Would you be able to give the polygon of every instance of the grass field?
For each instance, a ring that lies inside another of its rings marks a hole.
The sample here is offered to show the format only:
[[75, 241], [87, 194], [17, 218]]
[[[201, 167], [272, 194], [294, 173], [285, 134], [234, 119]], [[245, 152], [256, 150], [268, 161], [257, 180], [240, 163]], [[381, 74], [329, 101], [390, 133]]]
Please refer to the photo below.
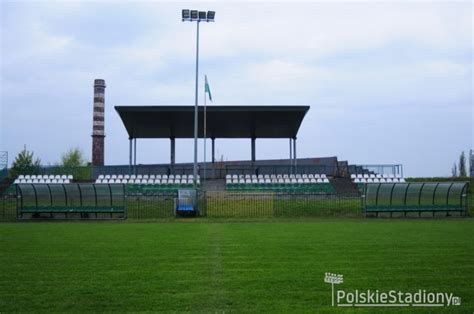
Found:
[[107, 222], [86, 222], [6, 223], [0, 224], [0, 312], [27, 311], [60, 312], [111, 311], [182, 311], [221, 312], [225, 311], [276, 312], [328, 312], [364, 310], [331, 307], [331, 286], [323, 282], [325, 271], [344, 274], [344, 282], [338, 288], [349, 290], [359, 289], [400, 290], [413, 293], [421, 289], [439, 292], [451, 292], [462, 298], [462, 306], [439, 308], [377, 308], [375, 312], [430, 312], [434, 311], [472, 313], [474, 309], [474, 219], [416, 220], [318, 219], [217, 220], [200, 219], [195, 220], [160, 221], [153, 223]]

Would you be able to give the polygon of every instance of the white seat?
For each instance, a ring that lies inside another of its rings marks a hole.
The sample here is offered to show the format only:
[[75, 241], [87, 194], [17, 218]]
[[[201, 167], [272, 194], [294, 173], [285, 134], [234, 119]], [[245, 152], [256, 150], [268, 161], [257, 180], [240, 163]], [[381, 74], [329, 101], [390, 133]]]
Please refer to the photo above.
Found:
[[146, 184], [149, 182], [147, 181], [149, 180], [145, 179], [142, 178], [140, 182], [142, 184]]
[[275, 174], [271, 174], [270, 177], [270, 179], [277, 179], [277, 176]]
[[181, 175], [177, 174], [176, 176], [175, 174], [175, 179], [177, 179], [181, 180]]
[[369, 175], [367, 174], [365, 174], [364, 173], [363, 178], [368, 179], [369, 177]]
[[284, 174], [283, 177], [283, 179], [289, 179], [289, 175], [288, 174]]
[[297, 183], [297, 179], [295, 178], [291, 178], [290, 181], [291, 184], [296, 184]]
[[264, 184], [265, 183], [265, 179], [263, 178], [259, 178], [258, 181], [259, 184]]
[[[279, 184], [287, 183], [285, 181], [285, 179], [282, 178], [278, 178], [277, 180]], [[286, 181], [287, 180], [289, 179], [286, 179]]]
[[105, 175], [104, 179], [105, 178], [107, 180], [111, 179], [111, 176], [109, 175]]
[[300, 184], [304, 183], [303, 179], [301, 178], [295, 179], [298, 181], [296, 182]]
[[32, 183], [39, 183], [39, 180], [35, 178], [33, 180], [32, 178]]
[[323, 177], [323, 179], [328, 177], [325, 175], [327, 174], [322, 174], [320, 175], [322, 179]]
[[290, 174], [289, 177], [290, 181], [292, 179], [295, 179], [296, 178], [294, 174]]
[[232, 175], [228, 174], [227, 174], [225, 178], [227, 179], [225, 180], [230, 179], [232, 178]]
[[97, 178], [95, 181], [96, 184], [101, 184], [102, 183], [102, 179], [101, 178]]
[[317, 183], [317, 181], [314, 177], [309, 179], [311, 181], [309, 182], [313, 184]]
[[378, 182], [382, 183], [386, 183], [386, 180], [383, 178], [382, 178], [378, 180], [380, 181]]
[[31, 178], [32, 179], [36, 179], [37, 178], [36, 175], [31, 175], [30, 179]]
[[369, 178], [373, 179], [376, 178], [375, 174], [369, 174]]
[[115, 179], [109, 179], [108, 182], [110, 184], [115, 184]]
[[136, 175], [132, 174], [131, 176], [130, 174], [130, 179], [136, 180], [134, 179], [136, 179]]
[[164, 176], [163, 174], [161, 179], [163, 180], [167, 180], [168, 179], [168, 175], [165, 174]]
[[297, 179], [301, 179], [301, 174], [296, 174], [295, 177]]
[[117, 179], [117, 175], [113, 174], [112, 176], [111, 174], [111, 179], [115, 179], [113, 180]]
[[251, 181], [252, 184], [258, 184], [258, 179], [256, 178], [252, 178]]
[[399, 179], [395, 178], [391, 180], [393, 181], [391, 182], [398, 183], [399, 181]]
[[[232, 179], [232, 183], [234, 184], [238, 184], [239, 183], [239, 179]], [[192, 179], [187, 179], [190, 180], [192, 181]]]
[[264, 175], [260, 174], [256, 177], [259, 179], [264, 179]]
[[304, 178], [303, 181], [303, 183], [308, 184], [310, 183], [310, 179], [308, 178]]
[[399, 174], [396, 174], [395, 177], [396, 178], [400, 179], [401, 178], [403, 177]]
[[356, 177], [356, 175], [355, 174], [351, 174], [350, 178], [351, 176], [351, 179], [355, 179]]
[[314, 174], [314, 178], [317, 179], [321, 178], [319, 174]]
[[363, 177], [363, 175], [361, 174], [357, 174], [357, 178], [362, 179]]
[[124, 179], [128, 179], [126, 180], [130, 179], [130, 175], [126, 174], [125, 176], [124, 174]]
[[25, 174], [24, 179], [29, 180], [27, 179], [31, 179], [30, 175], [26, 175]]
[[160, 174], [159, 174], [155, 176], [155, 179], [157, 179], [161, 180], [162, 179], [162, 175]]
[[137, 175], [136, 178], [141, 180], [143, 177], [142, 175]]
[[382, 177], [386, 179], [387, 177], [388, 179], [388, 174], [383, 174]]
[[118, 175], [117, 178], [118, 179], [122, 180], [124, 178], [123, 175]]
[[319, 177], [316, 181], [318, 182], [316, 183], [323, 183], [323, 180], [320, 178]]
[[252, 182], [253, 181], [249, 178], [246, 178], [245, 180], [245, 184], [251, 184]]
[[168, 179], [173, 179], [173, 181], [175, 176], [171, 174], [171, 175], [168, 176]]
[[254, 179], [258, 179], [257, 175], [253, 174], [252, 176], [251, 174], [251, 179], [253, 180]]
[[156, 177], [156, 176], [152, 174], [153, 175], [149, 175], [149, 179], [153, 179], [153, 181]]
[[309, 174], [308, 177], [310, 179], [314, 179], [314, 175], [313, 174]]
[[154, 179], [149, 178], [147, 181], [147, 184], [154, 184]]
[[25, 178], [25, 176], [23, 175], [19, 175], [18, 179], [20, 179], [20, 180]]
[[57, 184], [58, 183], [57, 179], [52, 179], [51, 182], [53, 184]]
[[378, 174], [376, 174], [376, 178], [380, 179], [381, 177], [382, 179], [382, 175]]
[[61, 175], [61, 179], [63, 180], [67, 179], [67, 176], [65, 175]]
[[15, 179], [14, 182], [14, 184], [19, 184], [20, 183], [20, 179]]
[[389, 178], [393, 179], [394, 178], [396, 177], [392, 174], [389, 174]]
[[285, 178], [283, 179], [285, 184], [290, 184], [291, 183], [291, 179], [287, 178]]
[[308, 177], [308, 175], [307, 174], [303, 174], [302, 177], [302, 179], [307, 179]]
[[270, 178], [265, 178], [264, 181], [265, 184], [271, 184], [272, 182]]
[[323, 179], [323, 183], [329, 183], [329, 179], [325, 178]]
[[245, 174], [245, 179], [248, 180], [246, 179], [251, 179], [251, 177], [248, 173], [246, 176]]
[[404, 183], [406, 182], [404, 178], [400, 178], [399, 181], [399, 182]]
[[102, 174], [98, 176], [98, 179], [102, 180], [103, 178], [104, 180], [104, 174], [103, 176]]
[[64, 182], [66, 184], [70, 184], [70, 180], [69, 179], [65, 179]]
[[373, 181], [374, 183], [378, 183], [381, 181], [377, 178], [374, 178]]
[[141, 183], [141, 179], [135, 178], [137, 179], [134, 179], [133, 183], [134, 181], [134, 184], [140, 184]]
[[358, 178], [356, 178], [352, 181], [354, 181], [354, 183], [360, 183], [360, 179]]

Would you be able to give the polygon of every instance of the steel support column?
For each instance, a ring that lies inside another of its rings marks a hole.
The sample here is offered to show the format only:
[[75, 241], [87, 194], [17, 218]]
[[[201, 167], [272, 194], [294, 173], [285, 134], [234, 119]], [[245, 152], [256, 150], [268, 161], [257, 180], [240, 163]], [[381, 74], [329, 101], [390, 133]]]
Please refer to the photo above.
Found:
[[212, 155], [211, 159], [212, 157], [212, 164], [216, 163], [215, 162], [215, 138], [211, 138]]
[[175, 164], [175, 138], [170, 138], [170, 162], [171, 166], [174, 166]]
[[297, 158], [296, 141], [296, 136], [293, 140], [293, 149], [294, 165], [294, 172], [296, 175], [297, 171]]
[[137, 167], [136, 169], [137, 163], [137, 140], [135, 137], [134, 142], [134, 165], [133, 170], [135, 171], [133, 171], [136, 176], [137, 173]]
[[293, 173], [293, 168], [292, 163], [293, 165], [292, 144], [292, 140], [293, 139], [289, 138], [289, 167], [290, 173]]
[[131, 138], [129, 138], [129, 175], [133, 174], [132, 173], [132, 145], [133, 139]]
[[255, 147], [256, 145], [256, 138], [252, 138], [251, 141], [251, 159], [252, 163], [255, 163], [256, 157]]

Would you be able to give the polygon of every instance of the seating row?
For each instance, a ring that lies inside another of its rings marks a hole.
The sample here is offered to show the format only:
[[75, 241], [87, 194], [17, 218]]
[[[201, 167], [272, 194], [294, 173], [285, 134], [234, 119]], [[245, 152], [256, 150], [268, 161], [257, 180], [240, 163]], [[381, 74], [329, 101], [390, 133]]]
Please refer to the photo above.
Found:
[[14, 184], [68, 184], [72, 181], [69, 179], [16, 179], [14, 182]]
[[392, 183], [405, 182], [405, 179], [403, 178], [386, 178], [388, 179], [380, 178], [369, 178], [367, 179], [363, 178], [361, 179], [357, 178], [352, 181], [355, 183]]
[[[98, 179], [94, 182], [97, 184], [131, 184], [152, 185], [176, 184], [193, 185], [193, 179], [171, 179], [166, 179], [127, 179]], [[200, 184], [200, 180], [198, 177], [197, 184]]]
[[351, 174], [351, 179], [353, 179], [353, 180], [357, 178], [360, 179], [375, 179], [375, 178], [379, 179], [384, 178], [384, 179], [391, 178], [389, 179], [397, 178], [399, 179], [403, 177], [399, 174], [393, 175], [395, 174], [355, 174]]
[[[189, 175], [183, 174], [185, 175], [172, 175], [174, 174], [169, 175], [163, 174], [165, 175], [156, 174], [158, 175], [151, 174], [153, 175], [114, 175], [116, 174], [109, 175], [102, 175], [102, 174], [98, 176], [98, 179], [102, 180], [106, 179], [107, 180], [124, 180], [122, 179], [129, 180], [133, 180], [140, 179], [138, 180], [147, 179], [145, 180], [152, 179], [156, 179], [160, 180], [165, 179], [189, 179], [191, 180], [195, 177], [191, 174]], [[200, 175], [198, 175], [197, 178], [200, 179]]]
[[226, 180], [230, 179], [234, 180], [235, 179], [317, 179], [322, 178], [320, 179], [325, 179], [328, 177], [324, 174], [280, 174], [276, 175], [274, 174], [268, 175], [270, 174], [261, 175], [263, 174], [255, 175], [248, 175], [250, 174], [245, 175], [239, 174], [241, 175], [235, 174], [227, 174], [226, 176]]
[[61, 179], [64, 180], [68, 179], [69, 180], [73, 180], [73, 176], [71, 175], [19, 175], [17, 179], [21, 180], [26, 179], [24, 180], [33, 179], [38, 179], [51, 180], [55, 179], [57, 180]]
[[284, 192], [306, 192], [329, 193], [334, 193], [335, 191], [334, 187], [330, 183], [314, 184], [304, 184], [279, 183], [261, 184], [232, 184], [226, 184], [226, 190], [233, 191], [261, 191]]
[[327, 178], [321, 179], [322, 178], [317, 179], [313, 178], [310, 179], [306, 178], [304, 179], [300, 178], [298, 179], [294, 178], [290, 179], [288, 178], [268, 179], [270, 178], [264, 179], [262, 178], [258, 179], [254, 178], [252, 179], [246, 178], [248, 179], [239, 178], [241, 179], [226, 179], [226, 184], [310, 184], [329, 183], [329, 180]]

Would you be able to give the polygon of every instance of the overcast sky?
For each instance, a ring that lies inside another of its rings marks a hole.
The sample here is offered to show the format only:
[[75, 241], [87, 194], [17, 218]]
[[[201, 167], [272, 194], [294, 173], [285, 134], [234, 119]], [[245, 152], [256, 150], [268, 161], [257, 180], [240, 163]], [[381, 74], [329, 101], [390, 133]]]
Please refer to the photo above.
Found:
[[[8, 150], [11, 160], [25, 145], [47, 164], [57, 163], [62, 153], [72, 147], [80, 147], [90, 161], [94, 78], [104, 78], [107, 85], [105, 96], [106, 164], [126, 164], [128, 160], [128, 141], [125, 129], [114, 109], [115, 105], [192, 105], [194, 101], [195, 24], [180, 22], [181, 8], [216, 9], [216, 23], [201, 24], [200, 75], [207, 73], [215, 105], [311, 105], [299, 131], [298, 157], [336, 156], [340, 159], [359, 164], [403, 163], [406, 176], [427, 176], [448, 175], [460, 152], [473, 148], [474, 121], [472, 71], [473, 65], [472, 2], [451, 2], [442, 3], [416, 2], [377, 3], [369, 2], [240, 3], [200, 2], [175, 4], [163, 2], [17, 2], [1, 1], [1, 73], [0, 150]], [[169, 163], [169, 140], [138, 140], [138, 163]], [[216, 152], [228, 160], [250, 159], [250, 140], [216, 140]], [[257, 159], [284, 158], [288, 156], [288, 140], [263, 140], [257, 140]], [[176, 140], [176, 162], [192, 161], [192, 140]], [[202, 160], [202, 146], [199, 155]]]

